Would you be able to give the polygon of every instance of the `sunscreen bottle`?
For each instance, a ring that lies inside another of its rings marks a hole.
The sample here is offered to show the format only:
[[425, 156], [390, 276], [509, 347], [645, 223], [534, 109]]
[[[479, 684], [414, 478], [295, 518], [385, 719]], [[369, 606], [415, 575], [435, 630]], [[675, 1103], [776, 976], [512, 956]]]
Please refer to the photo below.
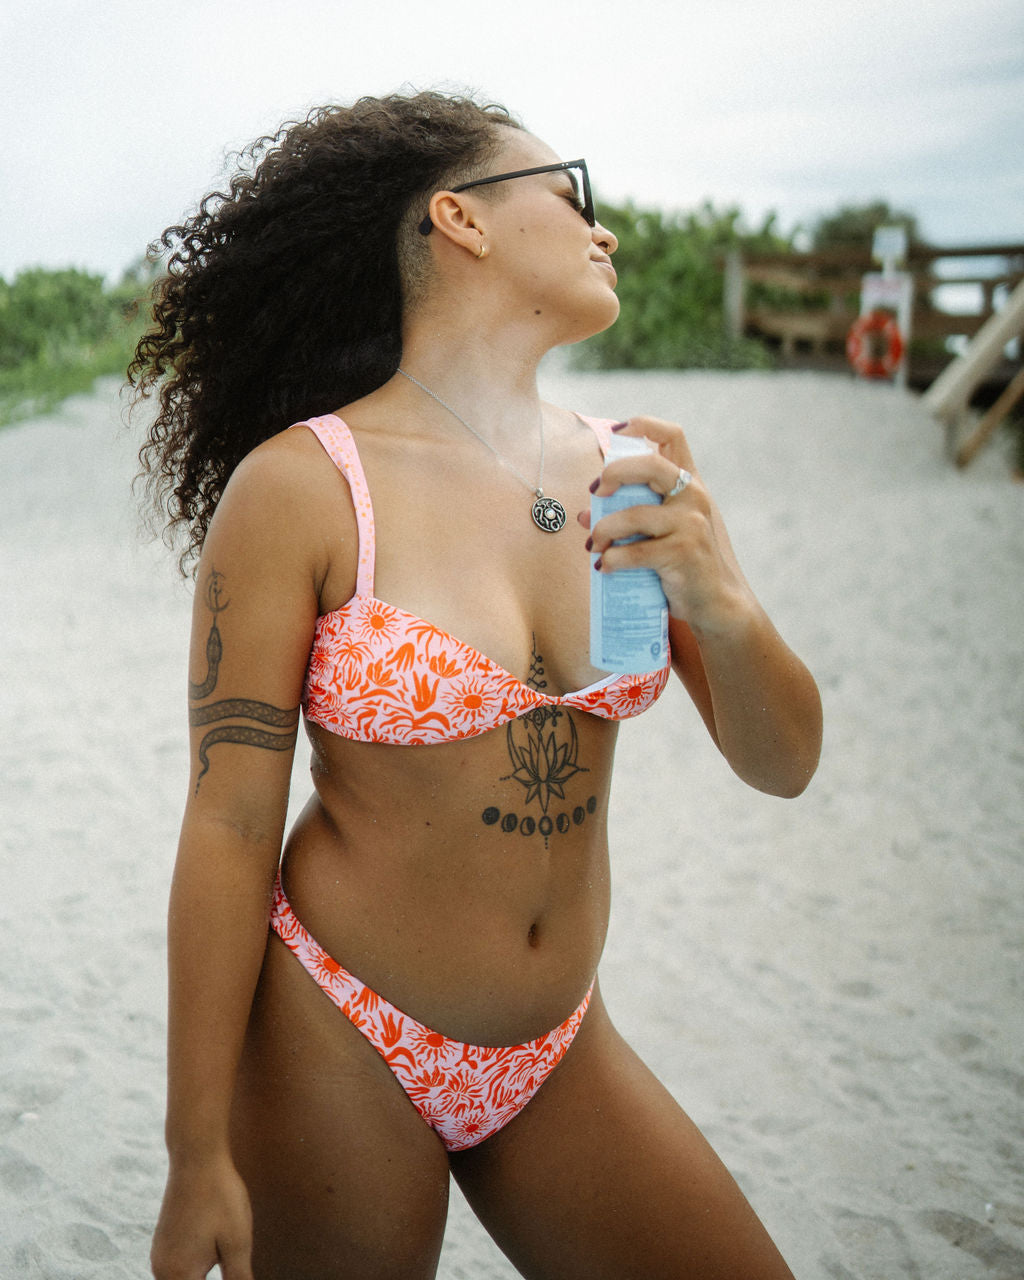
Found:
[[[614, 673], [641, 673], [659, 669], [664, 665], [668, 642], [668, 607], [657, 573], [649, 569], [620, 569], [610, 573], [593, 571], [591, 575], [590, 658], [594, 667]], [[591, 529], [604, 515], [635, 506], [662, 503], [662, 497], [646, 485], [624, 485], [608, 497], [591, 497]], [[631, 456], [641, 455], [652, 450], [644, 438], [612, 436], [605, 458], [606, 464]], [[638, 534], [621, 542], [641, 540], [643, 535]]]

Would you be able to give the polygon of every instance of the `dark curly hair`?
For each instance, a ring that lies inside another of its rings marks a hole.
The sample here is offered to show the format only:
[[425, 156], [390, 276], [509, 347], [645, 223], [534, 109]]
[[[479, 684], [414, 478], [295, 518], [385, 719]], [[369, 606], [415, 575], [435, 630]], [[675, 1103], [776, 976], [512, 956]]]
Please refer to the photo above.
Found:
[[214, 192], [180, 225], [168, 228], [150, 252], [168, 251], [166, 273], [154, 289], [153, 324], [139, 342], [126, 375], [135, 392], [133, 405], [155, 393], [159, 410], [139, 454], [150, 497], [170, 539], [183, 528], [189, 537], [180, 565], [198, 555], [216, 505], [236, 465], [255, 446], [292, 423], [339, 407], [372, 391], [393, 376], [400, 359], [403, 308], [415, 302], [429, 273], [429, 248], [416, 231], [432, 192], [478, 176], [501, 142], [497, 125], [520, 127], [503, 107], [433, 92], [360, 99], [351, 106], [325, 106], [244, 149], [226, 192]]

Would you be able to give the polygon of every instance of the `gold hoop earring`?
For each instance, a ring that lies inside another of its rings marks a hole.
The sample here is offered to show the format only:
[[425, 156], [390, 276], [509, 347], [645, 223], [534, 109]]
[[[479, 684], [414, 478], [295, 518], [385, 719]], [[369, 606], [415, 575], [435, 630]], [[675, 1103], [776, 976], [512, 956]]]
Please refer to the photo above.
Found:
[[478, 253], [476, 255], [477, 260], [479, 260], [486, 256], [487, 252], [487, 246], [481, 243]]

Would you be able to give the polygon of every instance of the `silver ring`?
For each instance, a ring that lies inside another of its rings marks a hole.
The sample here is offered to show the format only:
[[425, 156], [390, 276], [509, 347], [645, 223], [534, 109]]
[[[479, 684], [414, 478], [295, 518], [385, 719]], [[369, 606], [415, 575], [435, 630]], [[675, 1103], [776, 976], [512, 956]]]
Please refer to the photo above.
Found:
[[683, 492], [690, 483], [693, 477], [687, 470], [680, 468], [678, 478], [672, 489], [665, 494], [666, 499], [672, 498]]

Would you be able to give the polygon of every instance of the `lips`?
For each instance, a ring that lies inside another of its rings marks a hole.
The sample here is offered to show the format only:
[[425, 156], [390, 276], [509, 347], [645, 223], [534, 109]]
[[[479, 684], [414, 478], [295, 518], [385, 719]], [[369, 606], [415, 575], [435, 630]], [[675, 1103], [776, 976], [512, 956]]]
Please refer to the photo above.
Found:
[[605, 268], [610, 272], [613, 278], [613, 282], [617, 282], [617, 274], [609, 258], [600, 257], [592, 259], [595, 263], [595, 264]]

